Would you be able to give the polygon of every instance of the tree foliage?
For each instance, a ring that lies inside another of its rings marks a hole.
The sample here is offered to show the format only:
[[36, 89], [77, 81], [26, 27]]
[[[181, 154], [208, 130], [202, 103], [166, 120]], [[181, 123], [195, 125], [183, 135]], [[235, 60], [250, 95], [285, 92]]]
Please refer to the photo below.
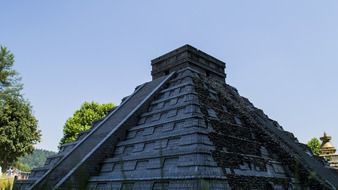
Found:
[[14, 168], [15, 168], [21, 171], [26, 172], [30, 172], [32, 168], [28, 165], [22, 162], [18, 161], [14, 164]]
[[307, 144], [308, 147], [310, 148], [314, 155], [319, 155], [320, 153], [320, 145], [321, 145], [320, 141], [316, 138], [312, 138]]
[[21, 93], [22, 87], [18, 73], [12, 68], [14, 64], [14, 55], [4, 47], [0, 47], [0, 163], [3, 171], [16, 162], [18, 158], [28, 153], [31, 153], [34, 149], [33, 145], [40, 141], [40, 132], [37, 128], [37, 121], [32, 113], [32, 109], [28, 101], [24, 99]]
[[60, 142], [60, 146], [66, 143], [73, 142], [77, 139], [78, 134], [85, 131], [90, 129], [92, 126], [93, 122], [94, 122], [103, 118], [116, 106], [113, 103], [101, 104], [94, 102], [84, 102], [79, 110], [76, 111], [71, 118], [68, 119], [65, 124], [63, 129], [64, 135]]
[[11, 53], [9, 51], [6, 47], [2, 47], [1, 45], [0, 50], [0, 90], [1, 90], [6, 87], [11, 86], [15, 80], [16, 75], [17, 77], [17, 72], [12, 68], [14, 64], [14, 55]]

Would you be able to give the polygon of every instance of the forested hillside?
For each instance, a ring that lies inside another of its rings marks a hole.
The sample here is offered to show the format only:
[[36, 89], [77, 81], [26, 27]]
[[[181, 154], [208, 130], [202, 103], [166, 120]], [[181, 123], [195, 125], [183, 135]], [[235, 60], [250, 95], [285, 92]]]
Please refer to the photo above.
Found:
[[19, 159], [16, 165], [17, 168], [24, 171], [29, 171], [34, 168], [43, 166], [45, 162], [47, 157], [52, 155], [56, 154], [55, 152], [41, 149], [35, 149], [33, 153], [20, 158]]

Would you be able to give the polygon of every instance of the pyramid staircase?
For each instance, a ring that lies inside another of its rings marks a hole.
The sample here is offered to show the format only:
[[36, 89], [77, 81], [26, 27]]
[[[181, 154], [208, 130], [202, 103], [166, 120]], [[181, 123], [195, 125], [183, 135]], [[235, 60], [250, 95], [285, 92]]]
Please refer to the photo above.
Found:
[[117, 108], [102, 121], [94, 126], [92, 130], [80, 136], [77, 142], [65, 145], [55, 158], [49, 158], [44, 167], [34, 171], [28, 181], [17, 181], [14, 189], [75, 189], [112, 190], [184, 190], [207, 189], [213, 190], [234, 189], [336, 189], [338, 185], [338, 175], [317, 158], [289, 132], [285, 131], [274, 121], [270, 119], [260, 110], [254, 107], [247, 99], [240, 96], [236, 89], [225, 83], [224, 63], [188, 45], [182, 47], [152, 61], [152, 71], [153, 81], [142, 85]]

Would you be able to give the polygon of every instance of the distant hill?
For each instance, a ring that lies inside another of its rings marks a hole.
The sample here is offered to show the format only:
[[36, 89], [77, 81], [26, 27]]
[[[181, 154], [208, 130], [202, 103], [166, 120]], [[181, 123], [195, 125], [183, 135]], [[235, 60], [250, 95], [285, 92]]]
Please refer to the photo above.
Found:
[[57, 153], [56, 152], [40, 149], [35, 149], [33, 153], [20, 158], [19, 159], [17, 163], [18, 170], [19, 169], [25, 171], [29, 171], [34, 168], [43, 166], [47, 158], [48, 157], [53, 155]]

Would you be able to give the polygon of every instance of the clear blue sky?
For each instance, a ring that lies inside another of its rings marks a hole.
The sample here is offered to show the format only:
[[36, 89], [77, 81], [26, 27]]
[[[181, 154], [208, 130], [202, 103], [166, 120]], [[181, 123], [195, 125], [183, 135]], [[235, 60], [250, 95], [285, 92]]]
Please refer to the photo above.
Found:
[[312, 137], [319, 137], [325, 130], [335, 138], [334, 145], [338, 145], [338, 1], [330, 0], [323, 1], [313, 0], [264, 0], [235, 0], [231, 1], [179, 0], [164, 1], [158, 0], [134, 1], [127, 0], [119, 1], [102, 0], [98, 1], [79, 0], [47, 1], [43, 0], [21, 1], [9, 0], [0, 2], [0, 44], [8, 47], [16, 56], [16, 68], [21, 74], [23, 78], [25, 96], [30, 100], [42, 132], [42, 141], [37, 147], [53, 150], [57, 150], [58, 142], [62, 135], [63, 124], [84, 101], [96, 101], [101, 103], [112, 102], [119, 104], [121, 99], [131, 93], [137, 85], [150, 80], [150, 60], [184, 44], [190, 44], [226, 62], [227, 66], [227, 82], [236, 87], [243, 96], [247, 97], [273, 119], [277, 120], [285, 129], [294, 133], [301, 141], [306, 142]]

